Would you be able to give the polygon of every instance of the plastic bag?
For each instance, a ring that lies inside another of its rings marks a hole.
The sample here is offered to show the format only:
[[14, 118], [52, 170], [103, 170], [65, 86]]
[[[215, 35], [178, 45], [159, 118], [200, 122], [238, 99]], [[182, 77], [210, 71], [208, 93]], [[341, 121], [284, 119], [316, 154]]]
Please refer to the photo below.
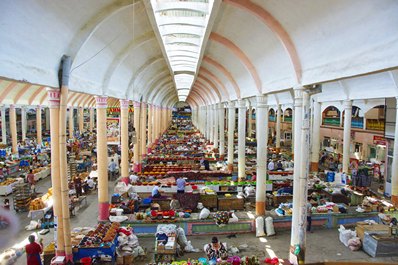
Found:
[[230, 220], [229, 218], [228, 223], [237, 223], [239, 220], [235, 213], [233, 212], [231, 215]]
[[360, 238], [358, 237], [354, 237], [348, 240], [348, 247], [349, 247], [351, 251], [356, 251], [360, 249], [362, 245], [361, 242]]
[[275, 231], [273, 223], [273, 218], [271, 217], [267, 217], [266, 219], [265, 217], [265, 222], [266, 232], [267, 236], [270, 236], [275, 235]]
[[200, 213], [199, 215], [199, 219], [206, 219], [208, 218], [210, 214], [210, 210], [206, 209], [208, 208], [203, 208]]
[[342, 225], [341, 224], [339, 230], [338, 228], [339, 234], [339, 238], [342, 243], [347, 247], [348, 247], [348, 241], [352, 238], [356, 237], [356, 233], [355, 231], [344, 229], [346, 228]]
[[262, 217], [257, 217], [256, 220], [256, 237], [260, 237], [265, 236], [264, 227], [264, 218]]

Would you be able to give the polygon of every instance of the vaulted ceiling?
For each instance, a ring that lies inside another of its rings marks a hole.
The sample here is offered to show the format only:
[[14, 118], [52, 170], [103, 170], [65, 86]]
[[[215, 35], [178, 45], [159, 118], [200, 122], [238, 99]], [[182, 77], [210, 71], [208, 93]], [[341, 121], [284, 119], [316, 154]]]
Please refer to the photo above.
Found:
[[[251, 97], [261, 93], [274, 93], [281, 91], [275, 99], [279, 101], [291, 101], [291, 94], [285, 91], [295, 86], [329, 82], [326, 91], [333, 90], [335, 80], [353, 77], [364, 81], [349, 82], [354, 90], [360, 90], [367, 80], [363, 75], [391, 70], [398, 67], [398, 0], [326, 0], [322, 1], [316, 0], [192, 0], [188, 1], [168, 0], [2, 0], [0, 4], [0, 77], [3, 81], [0, 85], [0, 94], [11, 95], [13, 99], [18, 96], [18, 91], [29, 85], [28, 93], [20, 93], [18, 101], [28, 104], [35, 104], [40, 98], [38, 90], [47, 87], [58, 87], [58, 71], [61, 58], [65, 53], [73, 59], [70, 87], [71, 91], [95, 95], [104, 95], [122, 99], [141, 100], [158, 105], [171, 106], [180, 100], [185, 100], [192, 105], [204, 105]], [[10, 88], [8, 82], [24, 82]], [[385, 78], [392, 78], [387, 73]]]

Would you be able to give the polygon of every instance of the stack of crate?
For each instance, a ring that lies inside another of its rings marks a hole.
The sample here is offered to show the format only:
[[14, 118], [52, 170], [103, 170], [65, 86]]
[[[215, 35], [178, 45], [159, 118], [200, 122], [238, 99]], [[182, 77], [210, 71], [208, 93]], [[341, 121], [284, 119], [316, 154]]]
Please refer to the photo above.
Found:
[[23, 184], [18, 184], [14, 186], [14, 193], [13, 200], [14, 208], [16, 212], [23, 211], [29, 211], [29, 207], [31, 200], [31, 192], [29, 184], [25, 183], [21, 183]]

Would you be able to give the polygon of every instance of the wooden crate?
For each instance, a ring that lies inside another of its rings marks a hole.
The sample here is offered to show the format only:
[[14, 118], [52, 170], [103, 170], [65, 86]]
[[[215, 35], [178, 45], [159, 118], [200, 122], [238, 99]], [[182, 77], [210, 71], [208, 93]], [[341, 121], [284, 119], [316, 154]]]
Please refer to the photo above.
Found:
[[362, 243], [364, 239], [364, 233], [366, 232], [383, 233], [381, 234], [391, 235], [391, 231], [389, 226], [381, 224], [377, 224], [369, 225], [366, 223], [362, 222], [358, 222], [356, 226], [356, 230], [357, 236], [361, 239]]
[[218, 199], [216, 194], [206, 195], [208, 194], [201, 194], [200, 197], [200, 202], [202, 202], [204, 207], [211, 209], [213, 208], [217, 208], [218, 206]]
[[222, 211], [237, 210], [243, 210], [244, 208], [244, 199], [242, 198], [232, 197], [226, 198], [228, 197], [219, 197], [218, 200], [218, 210]]

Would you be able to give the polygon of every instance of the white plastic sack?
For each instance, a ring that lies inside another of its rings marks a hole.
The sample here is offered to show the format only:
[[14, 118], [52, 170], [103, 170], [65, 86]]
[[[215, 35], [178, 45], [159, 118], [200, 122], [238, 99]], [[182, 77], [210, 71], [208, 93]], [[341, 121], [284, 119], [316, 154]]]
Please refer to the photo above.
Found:
[[273, 218], [271, 217], [267, 217], [266, 219], [265, 217], [265, 222], [266, 232], [267, 236], [270, 236], [275, 235], [275, 231], [273, 223]]
[[210, 210], [206, 209], [208, 208], [203, 208], [200, 213], [199, 215], [199, 219], [206, 219], [208, 218], [210, 214]]
[[257, 217], [256, 220], [256, 237], [260, 237], [265, 236], [264, 227], [264, 218], [262, 217]]
[[181, 247], [183, 249], [187, 246], [189, 241], [187, 240], [184, 229], [180, 227], [176, 229], [177, 237], [177, 242]]
[[123, 222], [129, 219], [128, 218], [127, 216], [109, 216], [110, 223], [111, 222]]
[[35, 229], [39, 228], [40, 223], [33, 220], [31, 220], [29, 225], [28, 225], [24, 228], [29, 231], [31, 230], [35, 230]]
[[184, 249], [185, 252], [199, 252], [199, 249], [195, 249], [192, 245], [191, 241], [188, 241], [187, 244]]
[[230, 217], [228, 223], [237, 223], [239, 220], [235, 213], [233, 212], [231, 215], [231, 219]]
[[345, 229], [346, 228], [342, 225], [341, 224], [339, 230], [338, 228], [339, 234], [339, 238], [342, 243], [347, 247], [348, 247], [348, 241], [352, 238], [356, 237], [356, 232], [351, 230]]

